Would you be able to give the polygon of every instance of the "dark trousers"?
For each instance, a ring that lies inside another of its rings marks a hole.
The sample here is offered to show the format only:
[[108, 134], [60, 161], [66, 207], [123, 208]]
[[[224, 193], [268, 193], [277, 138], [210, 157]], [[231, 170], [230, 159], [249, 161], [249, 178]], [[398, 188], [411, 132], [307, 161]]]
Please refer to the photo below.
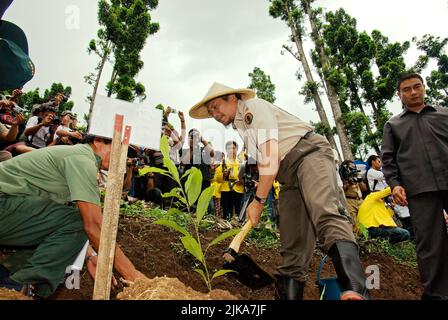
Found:
[[424, 289], [424, 296], [448, 296], [448, 237], [446, 225], [443, 214], [443, 210], [448, 211], [448, 191], [437, 191], [424, 193], [408, 198], [408, 205], [414, 229], [418, 263], [421, 279]]
[[382, 238], [386, 239], [392, 244], [393, 244], [411, 239], [410, 238], [410, 233], [408, 230], [398, 227], [382, 227], [374, 228], [376, 227], [372, 227], [368, 229], [369, 235], [372, 238]]
[[233, 217], [234, 210], [237, 215], [239, 215], [241, 209], [241, 205], [243, 197], [243, 193], [238, 193], [234, 191], [231, 191], [227, 192], [222, 192], [221, 195], [221, 203], [223, 211], [223, 218], [229, 220]]
[[64, 278], [66, 266], [72, 264], [87, 240], [80, 215], [77, 208], [59, 204], [49, 199], [29, 196], [0, 196], [0, 245], [29, 248], [34, 247], [33, 249], [24, 251], [20, 250], [0, 262], [5, 267], [11, 272], [11, 279], [20, 283], [35, 285], [37, 295], [41, 297], [47, 297], [53, 293]]

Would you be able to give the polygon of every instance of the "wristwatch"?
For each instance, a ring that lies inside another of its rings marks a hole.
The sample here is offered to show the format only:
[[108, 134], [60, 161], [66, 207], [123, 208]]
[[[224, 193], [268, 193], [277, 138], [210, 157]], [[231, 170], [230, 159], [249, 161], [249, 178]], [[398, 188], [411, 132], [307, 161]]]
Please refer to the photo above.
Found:
[[256, 195], [255, 194], [254, 199], [260, 203], [260, 204], [264, 204], [266, 203], [266, 199], [268, 198], [261, 198]]

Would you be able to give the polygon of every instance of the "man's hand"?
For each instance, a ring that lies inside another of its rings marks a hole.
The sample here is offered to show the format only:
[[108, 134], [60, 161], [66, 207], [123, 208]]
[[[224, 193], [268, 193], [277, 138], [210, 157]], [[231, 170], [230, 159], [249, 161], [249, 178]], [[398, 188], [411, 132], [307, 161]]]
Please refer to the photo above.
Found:
[[260, 217], [264, 207], [264, 205], [255, 200], [253, 200], [249, 205], [247, 209], [246, 210], [246, 216], [248, 220], [250, 220], [254, 228], [257, 224], [258, 225]]
[[184, 113], [180, 111], [179, 110], [178, 116], [181, 122], [184, 122], [185, 120]]
[[70, 137], [72, 137], [78, 139], [82, 139], [82, 135], [81, 133], [77, 131], [72, 131], [74, 132], [69, 132]]
[[397, 186], [393, 188], [392, 195], [395, 202], [402, 206], [406, 206], [408, 205], [406, 193], [405, 189], [401, 186]]
[[168, 117], [171, 112], [172, 112], [172, 108], [168, 106], [165, 110], [164, 112], [164, 116], [167, 117]]
[[[87, 270], [92, 279], [95, 279], [98, 256], [90, 256], [86, 263]], [[114, 287], [114, 288], [118, 286], [118, 282], [114, 276], [112, 276], [112, 287]]]
[[23, 94], [22, 90], [18, 89], [14, 89], [12, 93], [12, 95], [14, 98], [17, 97], [21, 96]]
[[53, 114], [49, 114], [43, 118], [42, 121], [42, 125], [46, 127], [50, 126], [51, 122], [52, 123], [54, 116]]
[[14, 119], [11, 124], [14, 126], [17, 126], [23, 123], [24, 123], [25, 119], [23, 113], [22, 115], [21, 113], [17, 115]]

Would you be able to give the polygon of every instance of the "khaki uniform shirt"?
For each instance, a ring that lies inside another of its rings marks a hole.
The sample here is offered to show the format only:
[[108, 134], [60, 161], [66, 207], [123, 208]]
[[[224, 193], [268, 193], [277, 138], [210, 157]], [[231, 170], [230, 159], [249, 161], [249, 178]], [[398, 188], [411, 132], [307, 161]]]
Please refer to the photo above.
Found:
[[282, 161], [288, 152], [294, 147], [305, 134], [314, 129], [311, 125], [285, 111], [262, 99], [255, 98], [244, 101], [239, 100], [237, 112], [233, 124], [234, 129], [236, 129], [241, 137], [247, 149], [248, 154], [255, 158], [258, 161], [262, 161], [260, 146], [271, 139], [277, 140], [279, 145], [279, 154]]

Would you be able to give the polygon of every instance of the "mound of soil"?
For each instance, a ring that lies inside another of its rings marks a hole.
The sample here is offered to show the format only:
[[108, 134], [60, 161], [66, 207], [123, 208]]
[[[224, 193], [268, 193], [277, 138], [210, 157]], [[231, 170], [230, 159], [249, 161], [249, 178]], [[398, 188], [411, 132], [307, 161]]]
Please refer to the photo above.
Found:
[[0, 300], [30, 300], [32, 299], [14, 290], [0, 288]]
[[152, 279], [137, 279], [130, 287], [126, 288], [122, 292], [117, 295], [117, 298], [121, 300], [239, 300], [227, 291], [219, 289], [214, 289], [207, 293], [201, 293], [196, 291], [191, 288], [186, 286], [176, 278], [161, 277], [157, 277]]
[[[179, 234], [165, 227], [153, 224], [152, 220], [140, 217], [120, 217], [118, 237], [117, 242], [125, 253], [141, 272], [145, 274], [151, 281], [143, 284], [137, 283], [135, 288], [128, 290], [122, 285], [111, 292], [111, 299], [117, 299], [117, 294], [123, 292], [119, 299], [129, 298], [136, 299], [143, 297], [177, 299], [189, 299], [186, 297], [179, 297], [179, 292], [188, 292], [187, 287], [199, 294], [201, 299], [219, 299], [221, 292], [208, 296], [208, 290], [200, 275], [192, 270], [198, 267], [192, 257], [184, 250], [179, 238]], [[380, 270], [380, 288], [370, 290], [371, 299], [401, 300], [420, 299], [422, 291], [417, 269], [399, 263], [391, 257], [373, 253], [361, 255], [361, 259], [365, 268], [374, 265]], [[212, 280], [212, 288], [229, 292], [233, 297], [246, 300], [272, 300], [274, 296], [274, 285], [270, 285], [258, 290], [251, 290], [240, 283], [229, 274]], [[241, 248], [241, 253], [246, 253], [268, 273], [273, 274], [276, 268], [281, 262], [281, 257], [276, 249], [261, 249], [246, 241]], [[93, 291], [93, 282], [87, 272], [82, 272], [79, 290], [70, 290], [62, 286], [55, 293], [52, 299], [91, 299]], [[304, 299], [311, 300], [319, 299], [319, 291], [316, 284], [316, 275], [322, 256], [321, 252], [317, 250], [310, 264], [309, 279], [305, 288]], [[230, 243], [230, 238], [209, 250], [206, 257], [210, 273], [223, 267], [223, 253]], [[215, 230], [210, 230], [203, 233], [203, 243], [208, 243], [222, 232]], [[330, 263], [327, 263], [322, 274], [323, 278], [336, 275]], [[167, 280], [162, 284], [156, 279], [165, 276], [180, 281]], [[165, 287], [167, 292], [150, 292], [154, 288]], [[176, 287], [184, 285], [181, 291]], [[118, 280], [120, 275], [115, 275]]]

